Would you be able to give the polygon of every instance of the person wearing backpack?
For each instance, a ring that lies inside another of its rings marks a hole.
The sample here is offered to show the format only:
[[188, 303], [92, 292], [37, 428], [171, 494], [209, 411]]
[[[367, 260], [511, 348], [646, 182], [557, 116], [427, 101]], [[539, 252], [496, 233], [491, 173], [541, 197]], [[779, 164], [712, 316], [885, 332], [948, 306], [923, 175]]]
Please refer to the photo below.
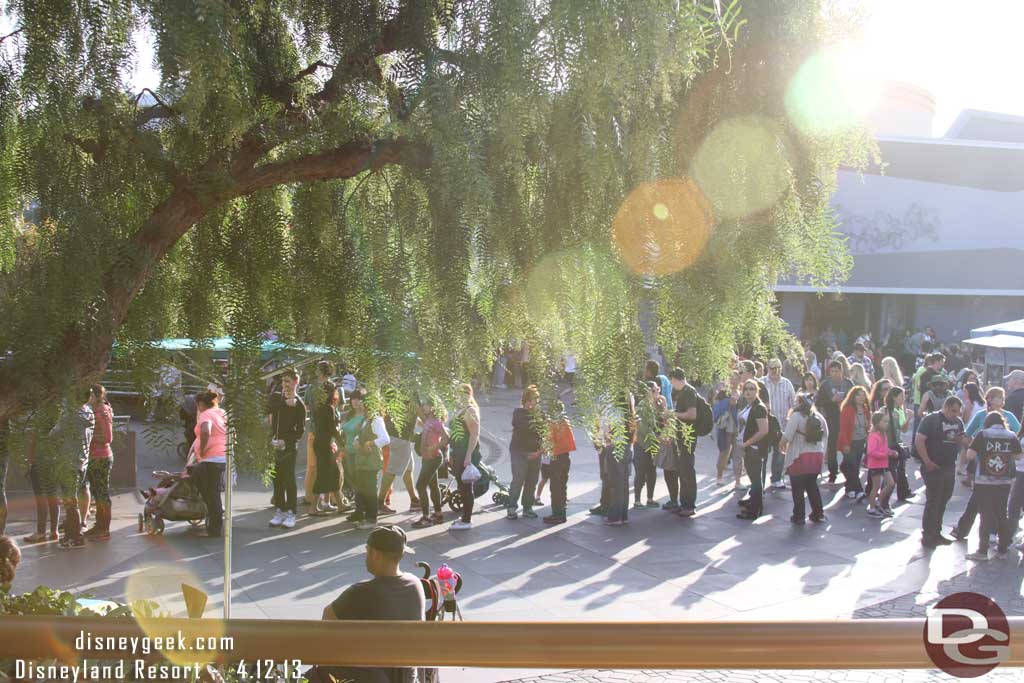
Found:
[[749, 378], [742, 383], [744, 405], [738, 412], [737, 446], [743, 453], [744, 463], [751, 481], [748, 497], [742, 499], [738, 502], [743, 509], [736, 518], [754, 521], [763, 513], [763, 487], [764, 441], [770, 433], [768, 409], [759, 397], [759, 387], [757, 381]]
[[[768, 404], [772, 413], [776, 418], [779, 424], [780, 436], [785, 430], [789, 413], [795, 402], [796, 392], [790, 380], [782, 376], [782, 362], [777, 358], [773, 358], [768, 363], [768, 375], [761, 379], [770, 395]], [[771, 487], [775, 490], [782, 490], [786, 488], [784, 481], [784, 456], [777, 441], [770, 447], [771, 457], [770, 463], [771, 469]]]
[[796, 406], [787, 423], [779, 447], [784, 456], [784, 471], [790, 478], [793, 501], [792, 524], [805, 524], [805, 493], [811, 508], [810, 520], [817, 523], [827, 522], [817, 481], [823, 466], [828, 437], [827, 421], [814, 407], [814, 395], [802, 393], [796, 396]]
[[677, 420], [691, 426], [691, 434], [689, 439], [685, 438], [682, 429], [678, 432], [676, 443], [679, 456], [680, 502], [677, 514], [684, 517], [693, 517], [696, 511], [697, 485], [695, 466], [695, 456], [696, 438], [710, 433], [713, 423], [710, 407], [707, 402], [685, 379], [685, 374], [681, 368], [677, 367], [670, 372], [669, 378], [673, 389], [672, 395], [673, 413]]

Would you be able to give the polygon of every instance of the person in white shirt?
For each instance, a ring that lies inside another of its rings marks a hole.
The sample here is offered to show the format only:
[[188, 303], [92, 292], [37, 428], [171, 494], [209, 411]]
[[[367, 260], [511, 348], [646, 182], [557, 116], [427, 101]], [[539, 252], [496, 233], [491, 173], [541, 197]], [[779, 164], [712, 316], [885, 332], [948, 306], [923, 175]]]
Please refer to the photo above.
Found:
[[[780, 359], [774, 358], [768, 362], [768, 375], [761, 379], [767, 389], [769, 397], [769, 406], [779, 423], [780, 429], [785, 430], [788, 416], [795, 404], [796, 392], [791, 381], [782, 376], [782, 363]], [[777, 443], [771, 449], [771, 487], [777, 490], [785, 490], [783, 464], [784, 466], [784, 456]]]

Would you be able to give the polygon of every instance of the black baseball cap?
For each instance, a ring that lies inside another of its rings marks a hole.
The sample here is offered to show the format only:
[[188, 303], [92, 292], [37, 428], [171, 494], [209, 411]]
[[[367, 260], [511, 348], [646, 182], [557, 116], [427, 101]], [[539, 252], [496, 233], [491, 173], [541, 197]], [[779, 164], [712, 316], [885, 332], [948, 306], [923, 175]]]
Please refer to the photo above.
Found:
[[395, 525], [383, 525], [375, 528], [368, 536], [367, 545], [379, 551], [391, 554], [412, 554], [413, 550], [406, 545], [407, 536], [403, 529]]

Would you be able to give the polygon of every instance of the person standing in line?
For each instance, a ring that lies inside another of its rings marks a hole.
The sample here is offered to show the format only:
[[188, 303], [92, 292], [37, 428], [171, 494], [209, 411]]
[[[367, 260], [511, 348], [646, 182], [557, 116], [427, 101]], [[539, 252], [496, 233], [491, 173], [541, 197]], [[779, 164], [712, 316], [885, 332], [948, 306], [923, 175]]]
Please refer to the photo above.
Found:
[[828, 484], [835, 484], [839, 471], [839, 463], [837, 453], [837, 444], [840, 428], [841, 405], [849, 392], [853, 387], [853, 383], [843, 377], [842, 363], [834, 360], [829, 363], [829, 377], [822, 382], [815, 400], [815, 404], [820, 413], [824, 416], [827, 422], [829, 438], [826, 451], [829, 473]]
[[571, 423], [565, 412], [565, 405], [560, 401], [555, 402], [555, 419], [551, 424], [552, 459], [550, 465], [550, 491], [552, 499], [552, 514], [542, 519], [546, 524], [555, 525], [565, 523], [567, 518], [567, 484], [571, 464], [569, 455], [576, 450], [576, 444]]
[[343, 403], [349, 395], [356, 391], [358, 384], [357, 379], [347, 364], [343, 362], [340, 366], [338, 371], [341, 376], [341, 381], [340, 385], [342, 401]]
[[813, 401], [815, 399], [819, 390], [819, 378], [814, 374], [810, 372], [805, 372], [802, 378], [801, 385], [801, 392], [804, 393], [809, 394]]
[[869, 392], [869, 406], [873, 412], [881, 410], [885, 407], [885, 400], [887, 395], [893, 386], [888, 379], [882, 378], [877, 381], [871, 388]]
[[384, 423], [391, 441], [385, 448], [389, 453], [385, 460], [384, 472], [381, 478], [380, 493], [378, 497], [378, 510], [385, 514], [392, 514], [396, 511], [390, 506], [393, 483], [396, 478], [401, 477], [410, 498], [410, 512], [419, 512], [421, 507], [415, 484], [415, 461], [413, 457], [415, 433], [418, 416], [418, 402], [412, 398], [407, 404], [401, 425], [397, 424], [389, 410], [385, 412]]
[[196, 429], [196, 439], [194, 446], [197, 464], [192, 472], [192, 477], [207, 507], [206, 532], [209, 537], [218, 537], [222, 536], [223, 518], [223, 505], [220, 492], [226, 466], [227, 444], [227, 417], [225, 411], [219, 407], [219, 395], [209, 390], [196, 395], [198, 413]]
[[918, 409], [918, 417], [923, 418], [926, 414], [940, 410], [945, 400], [945, 398], [953, 394], [950, 388], [950, 379], [943, 373], [939, 373], [930, 376], [928, 380], [928, 390], [923, 394], [921, 402]]
[[852, 368], [855, 364], [860, 364], [865, 372], [865, 381], [870, 384], [873, 380], [875, 372], [872, 360], [866, 353], [866, 348], [863, 342], [857, 341], [854, 345], [854, 349], [853, 354], [848, 357], [847, 360]]
[[871, 423], [871, 413], [866, 389], [860, 386], [854, 386], [842, 404], [840, 411], [840, 433], [837, 443], [837, 449], [844, 454], [841, 468], [845, 478], [845, 490], [847, 498], [857, 500], [863, 499], [865, 495], [860, 477], [860, 467], [866, 447], [867, 439]]
[[[1009, 430], [1016, 432], [1021, 428], [1021, 424], [1014, 415], [1004, 409], [1005, 393], [1001, 387], [992, 387], [985, 393], [985, 410], [975, 414], [970, 422], [965, 428], [965, 433], [968, 439], [973, 439], [984, 427], [984, 422], [989, 412], [998, 412], [1003, 416]], [[978, 501], [977, 497], [972, 493], [965, 508], [957, 522], [951, 530], [951, 535], [957, 540], [966, 540], [972, 529], [979, 512]], [[1014, 518], [1013, 508], [1016, 498], [1011, 490], [1008, 514], [1010, 518]], [[1024, 505], [1024, 497], [1019, 501]], [[972, 470], [977, 465], [969, 467]], [[1024, 496], [1024, 489], [1020, 495]]]
[[1017, 369], [1012, 371], [1003, 378], [1006, 394], [1005, 409], [1012, 414], [1020, 422], [1024, 423], [1024, 370]]
[[696, 434], [691, 434], [689, 439], [685, 438], [682, 428], [682, 423], [692, 427], [697, 418], [697, 404], [699, 400], [696, 389], [686, 381], [685, 374], [681, 368], [675, 366], [668, 376], [672, 386], [673, 417], [681, 424], [676, 436], [676, 446], [678, 458], [680, 492], [678, 514], [684, 517], [693, 517], [696, 513], [697, 485], [695, 465]]
[[313, 442], [313, 447], [316, 458], [316, 476], [312, 492], [318, 498], [310, 512], [311, 515], [324, 515], [340, 510], [329, 501], [332, 495], [340, 496], [340, 468], [338, 467], [336, 455], [339, 449], [336, 440], [340, 438], [341, 434], [338, 428], [339, 418], [337, 407], [340, 400], [340, 394], [335, 384], [328, 380], [323, 383], [315, 396], [319, 396], [319, 402], [315, 408], [316, 414], [314, 422], [316, 430]]
[[[642, 410], [638, 411], [637, 444], [634, 455], [634, 509], [660, 507], [653, 497], [657, 478], [655, 459], [660, 446], [660, 438], [665, 423], [666, 401], [656, 380], [645, 381], [646, 389]], [[646, 506], [642, 497], [645, 487], [647, 492]]]
[[[435, 411], [434, 403], [430, 398], [420, 403], [420, 416], [423, 428], [420, 437], [420, 453], [422, 460], [420, 471], [416, 484], [416, 492], [421, 506], [422, 517], [412, 525], [417, 528], [422, 528], [437, 524], [443, 523], [444, 519], [437, 473], [443, 461], [450, 439], [446, 425], [447, 416], [443, 405], [437, 402], [438, 407]], [[430, 502], [433, 502], [435, 513], [430, 515]]]
[[[712, 416], [715, 426], [716, 442], [719, 452], [719, 457], [717, 465], [717, 484], [724, 484], [725, 471], [731, 458], [733, 462], [734, 481], [734, 490], [738, 491], [741, 487], [742, 471], [742, 457], [738, 455], [733, 456], [733, 446], [736, 435], [736, 415], [734, 387], [724, 384], [715, 396], [715, 400], [712, 406]], [[733, 382], [737, 381], [734, 374]]]
[[[605, 524], [609, 526], [622, 526], [628, 522], [629, 476], [636, 437], [636, 414], [634, 398], [631, 392], [625, 391], [615, 406], [606, 411], [600, 431], [608, 475], [608, 486], [609, 490], [608, 509]], [[621, 422], [624, 432], [624, 439], [618, 444], [612, 435], [612, 424]]]
[[93, 527], [84, 532], [83, 537], [94, 540], [108, 540], [110, 536], [110, 527], [112, 515], [112, 502], [110, 492], [110, 478], [113, 460], [113, 452], [111, 446], [113, 435], [113, 410], [107, 401], [105, 388], [98, 384], [91, 387], [88, 404], [94, 414], [95, 428], [90, 442], [89, 457], [85, 477], [96, 505], [96, 517]]
[[[314, 443], [317, 430], [316, 420], [319, 413], [319, 408], [325, 401], [322, 394], [325, 383], [330, 382], [334, 371], [334, 365], [327, 361], [319, 361], [316, 366], [316, 380], [307, 384], [304, 399], [304, 404], [307, 408], [307, 417], [309, 421], [307, 428], [307, 446], [305, 478], [304, 482], [305, 502], [316, 510], [316, 506], [319, 500], [313, 490], [317, 477], [317, 457]], [[342, 397], [341, 404], [345, 403]]]
[[897, 360], [891, 356], [887, 356], [881, 360], [882, 378], [889, 380], [893, 387], [904, 388], [904, 378]]
[[64, 535], [59, 541], [59, 546], [64, 549], [85, 547], [85, 541], [81, 529], [82, 524], [79, 506], [79, 498], [83, 484], [95, 423], [95, 415], [87, 402], [75, 409], [68, 400], [64, 402], [57, 422], [49, 434], [51, 442], [56, 450], [55, 475], [65, 518], [63, 526]]
[[672, 387], [670, 379], [665, 375], [661, 373], [661, 365], [657, 360], [651, 359], [646, 362], [643, 377], [644, 382], [653, 381], [658, 383], [660, 392], [666, 403], [669, 410], [675, 409], [672, 400]]
[[[986, 403], [979, 386], [976, 382], [966, 382], [957, 393], [964, 405], [961, 417], [965, 425], [970, 425], [975, 413], [986, 413]], [[968, 471], [965, 446], [961, 451], [958, 463], [958, 474], [962, 476], [968, 475]], [[972, 485], [968, 479], [964, 485]]]
[[998, 534], [997, 557], [1005, 559], [1015, 530], [1009, 525], [1007, 517], [1007, 506], [1009, 494], [1014, 477], [1015, 460], [1021, 453], [1021, 444], [1016, 434], [1008, 429], [1005, 418], [998, 412], [991, 412], [986, 417], [983, 430], [976, 435], [967, 450], [967, 459], [978, 463], [972, 495], [976, 500], [981, 517], [980, 541], [978, 550], [965, 557], [975, 561], [987, 561], [991, 534]]
[[861, 386], [868, 390], [871, 390], [872, 384], [864, 367], [858, 363], [853, 363], [850, 367], [849, 377], [855, 386]]
[[955, 485], [955, 468], [959, 447], [967, 440], [960, 414], [962, 403], [956, 396], [950, 396], [945, 401], [941, 410], [931, 413], [923, 418], [915, 435], [914, 449], [922, 463], [922, 472], [925, 483], [927, 499], [922, 521], [922, 544], [928, 548], [952, 544], [952, 540], [941, 535], [942, 517]]
[[769, 410], [760, 399], [758, 383], [752, 379], [746, 379], [742, 385], [743, 397], [745, 404], [738, 414], [737, 446], [744, 454], [744, 464], [751, 482], [748, 497], [740, 500], [740, 504], [743, 509], [736, 518], [755, 521], [763, 512], [763, 485], [764, 481], [763, 466], [766, 457], [763, 453], [764, 449], [762, 443], [769, 433]]
[[523, 509], [522, 514], [524, 518], [538, 518], [533, 510], [534, 500], [540, 468], [540, 458], [543, 452], [543, 437], [539, 429], [540, 413], [537, 411], [540, 395], [536, 385], [529, 385], [522, 391], [521, 406], [514, 410], [512, 418], [512, 433], [510, 447], [512, 478], [509, 489], [509, 498], [506, 514], [508, 520], [518, 520], [518, 510], [521, 497]]
[[[368, 410], [366, 403], [367, 391], [362, 388], [358, 388], [350, 394], [351, 416], [345, 426], [347, 447], [345, 457], [350, 458], [356, 494], [356, 509], [352, 516], [359, 530], [371, 529], [376, 526], [378, 510], [378, 493], [377, 478], [383, 466], [383, 458], [382, 449], [391, 444], [383, 416]], [[359, 418], [358, 428], [354, 438], [350, 436], [349, 425]]]
[[269, 403], [269, 421], [273, 437], [271, 444], [274, 456], [274, 469], [273, 484], [276, 507], [275, 513], [269, 523], [269, 527], [295, 528], [297, 505], [297, 486], [295, 472], [297, 453], [297, 444], [305, 432], [306, 407], [302, 400], [298, 398], [296, 391], [299, 381], [299, 375], [294, 369], [290, 368], [280, 374], [281, 392], [272, 394]]
[[[893, 387], [886, 395], [884, 409], [889, 420], [887, 434], [888, 446], [898, 454], [894, 457], [890, 458], [889, 467], [895, 483], [897, 499], [902, 502], [908, 501], [912, 494], [906, 471], [906, 462], [908, 457], [902, 436], [910, 418], [904, 406], [906, 395], [904, 389], [900, 387]], [[889, 508], [889, 497], [882, 501], [884, 507]]]
[[805, 524], [805, 494], [811, 508], [810, 520], [819, 523], [827, 521], [817, 480], [823, 466], [827, 437], [827, 422], [814, 407], [812, 394], [802, 393], [797, 395], [796, 404], [780, 440], [780, 447], [785, 457], [785, 471], [790, 477], [794, 507], [790, 522], [797, 524]]
[[[768, 391], [771, 411], [779, 422], [780, 429], [784, 432], [788, 416], [795, 403], [796, 392], [790, 380], [782, 376], [782, 362], [778, 359], [773, 357], [768, 363], [768, 375], [762, 379]], [[774, 490], [785, 490], [786, 486], [784, 482], [784, 457], [779, 445], [770, 446], [771, 458], [771, 485]]]
[[894, 513], [883, 501], [888, 501], [895, 484], [890, 469], [890, 460], [899, 454], [889, 446], [887, 433], [889, 429], [889, 419], [885, 410], [878, 410], [871, 414], [872, 431], [868, 436], [865, 457], [865, 463], [868, 470], [869, 486], [867, 497], [868, 503], [866, 512], [868, 516], [877, 518], [892, 517]]
[[457, 410], [453, 417], [449, 430], [451, 437], [450, 457], [453, 473], [456, 478], [462, 506], [461, 518], [450, 526], [450, 530], [467, 530], [472, 528], [472, 516], [475, 500], [473, 489], [473, 482], [463, 481], [463, 474], [470, 465], [478, 466], [482, 458], [480, 447], [481, 417], [479, 408], [471, 385], [463, 383], [456, 390]]

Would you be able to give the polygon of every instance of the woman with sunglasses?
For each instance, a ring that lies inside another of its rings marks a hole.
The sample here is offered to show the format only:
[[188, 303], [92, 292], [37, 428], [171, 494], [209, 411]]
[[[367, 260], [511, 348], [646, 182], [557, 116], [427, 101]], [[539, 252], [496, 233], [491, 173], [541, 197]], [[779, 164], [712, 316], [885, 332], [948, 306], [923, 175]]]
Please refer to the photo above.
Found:
[[759, 397], [758, 382], [748, 378], [742, 385], [742, 395], [746, 402], [745, 406], [738, 414], [737, 446], [743, 454], [744, 462], [751, 484], [747, 498], [741, 500], [740, 505], [745, 509], [736, 516], [740, 519], [751, 520], [757, 519], [763, 513], [764, 459], [764, 441], [769, 433], [768, 410]]

